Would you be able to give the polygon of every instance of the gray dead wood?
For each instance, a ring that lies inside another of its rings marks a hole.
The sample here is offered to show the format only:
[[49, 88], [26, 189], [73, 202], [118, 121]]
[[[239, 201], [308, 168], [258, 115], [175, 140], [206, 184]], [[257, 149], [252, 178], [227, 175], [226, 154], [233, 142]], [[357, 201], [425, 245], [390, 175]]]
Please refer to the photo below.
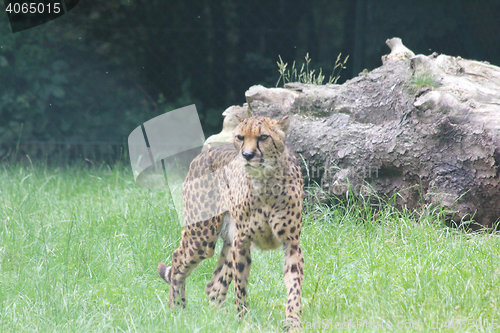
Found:
[[246, 94], [247, 103], [253, 114], [278, 118], [291, 114], [292, 120], [288, 139], [294, 150], [305, 159], [307, 167], [302, 170], [327, 193], [343, 195], [350, 189], [360, 195], [376, 195], [383, 198], [395, 197], [398, 206], [412, 209], [431, 204], [440, 205], [450, 212], [448, 217], [458, 223], [471, 219], [485, 226], [492, 226], [500, 218], [500, 188], [499, 184], [500, 140], [500, 69], [487, 63], [443, 55], [415, 55], [396, 38], [387, 41], [392, 53], [382, 57], [383, 65], [372, 71], [364, 71], [344, 84], [319, 86], [295, 83], [291, 83], [282, 88], [251, 87]]

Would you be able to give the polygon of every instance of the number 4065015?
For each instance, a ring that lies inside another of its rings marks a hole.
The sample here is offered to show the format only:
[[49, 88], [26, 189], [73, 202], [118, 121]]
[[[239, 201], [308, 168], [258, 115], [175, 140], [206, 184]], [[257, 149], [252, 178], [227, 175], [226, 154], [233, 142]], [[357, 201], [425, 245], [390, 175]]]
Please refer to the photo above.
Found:
[[19, 13], [28, 14], [26, 13], [36, 14], [49, 13], [54, 13], [56, 14], [61, 12], [60, 3], [50, 3], [46, 4], [42, 3], [22, 3], [24, 4], [10, 2], [6, 8], [6, 12], [18, 14]]

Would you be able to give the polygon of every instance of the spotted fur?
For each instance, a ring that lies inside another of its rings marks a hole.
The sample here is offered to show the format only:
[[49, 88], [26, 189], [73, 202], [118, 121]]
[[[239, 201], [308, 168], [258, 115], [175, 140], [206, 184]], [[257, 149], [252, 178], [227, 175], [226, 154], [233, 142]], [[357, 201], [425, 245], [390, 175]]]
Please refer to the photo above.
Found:
[[172, 265], [167, 267], [163, 262], [158, 264], [159, 275], [170, 284], [169, 304], [172, 308], [177, 305], [186, 306], [185, 283], [187, 277], [203, 259], [212, 257], [218, 237], [222, 239], [223, 247], [213, 275], [205, 290], [210, 300], [219, 303], [225, 301], [230, 284], [234, 280], [236, 308], [240, 314], [247, 311], [247, 285], [251, 264], [251, 246], [266, 250], [281, 247], [285, 249], [284, 279], [288, 295], [286, 310], [286, 320], [289, 325], [298, 325], [301, 312], [301, 295], [304, 260], [299, 241], [302, 225], [303, 179], [296, 160], [285, 144], [285, 137], [289, 122], [288, 116], [279, 121], [264, 117], [252, 117], [242, 121], [234, 131], [233, 144], [209, 149], [193, 160], [183, 188], [185, 225], [180, 245], [172, 254]]

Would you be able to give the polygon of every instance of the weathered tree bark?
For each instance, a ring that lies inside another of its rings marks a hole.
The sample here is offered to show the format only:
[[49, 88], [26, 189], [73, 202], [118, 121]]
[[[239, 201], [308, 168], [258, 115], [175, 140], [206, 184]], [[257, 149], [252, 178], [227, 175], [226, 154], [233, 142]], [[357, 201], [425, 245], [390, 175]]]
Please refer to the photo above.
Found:
[[428, 204], [438, 204], [450, 211], [449, 218], [457, 223], [473, 220], [484, 226], [492, 226], [500, 217], [499, 165], [500, 161], [500, 68], [481, 62], [443, 55], [415, 56], [397, 39], [386, 41], [393, 51], [383, 58], [383, 65], [370, 72], [366, 71], [342, 85], [317, 86], [297, 83], [288, 84], [283, 88], [269, 89], [259, 86], [251, 87], [246, 94], [248, 104], [254, 115], [263, 115], [277, 118], [291, 114], [292, 120], [288, 140], [293, 148], [305, 161], [303, 172], [319, 184], [326, 193], [341, 195], [350, 189], [361, 195], [375, 194], [382, 198], [395, 196], [397, 205], [412, 209]]

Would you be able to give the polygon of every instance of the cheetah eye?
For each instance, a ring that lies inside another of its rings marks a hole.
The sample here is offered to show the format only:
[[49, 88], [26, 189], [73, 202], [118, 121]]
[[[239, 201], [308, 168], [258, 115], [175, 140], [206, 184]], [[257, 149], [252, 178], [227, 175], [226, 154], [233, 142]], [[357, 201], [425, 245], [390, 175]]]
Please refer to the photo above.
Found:
[[236, 135], [236, 138], [241, 141], [245, 140], [243, 139], [245, 138], [241, 135]]
[[260, 141], [263, 141], [267, 139], [269, 136], [270, 135], [262, 135], [258, 137], [259, 142]]

